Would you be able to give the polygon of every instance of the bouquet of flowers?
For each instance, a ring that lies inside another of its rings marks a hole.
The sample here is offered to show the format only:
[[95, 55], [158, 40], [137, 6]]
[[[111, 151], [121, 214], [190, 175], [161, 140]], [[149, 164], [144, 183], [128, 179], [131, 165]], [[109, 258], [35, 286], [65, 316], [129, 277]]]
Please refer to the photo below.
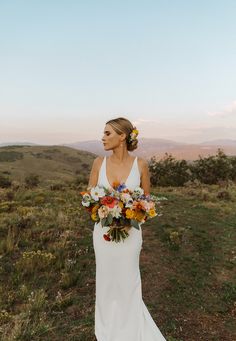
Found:
[[109, 189], [103, 186], [90, 187], [88, 191], [80, 192], [82, 196], [82, 204], [90, 214], [92, 220], [101, 223], [102, 227], [109, 226], [109, 230], [103, 236], [106, 241], [113, 241], [117, 242], [124, 241], [129, 235], [127, 230], [133, 226], [134, 228], [139, 229], [139, 224], [143, 223], [147, 220], [163, 214], [156, 212], [156, 206], [161, 203], [159, 198], [153, 195], [145, 195], [144, 191], [141, 187], [137, 187], [133, 190], [128, 189], [125, 184], [114, 183], [113, 188]]

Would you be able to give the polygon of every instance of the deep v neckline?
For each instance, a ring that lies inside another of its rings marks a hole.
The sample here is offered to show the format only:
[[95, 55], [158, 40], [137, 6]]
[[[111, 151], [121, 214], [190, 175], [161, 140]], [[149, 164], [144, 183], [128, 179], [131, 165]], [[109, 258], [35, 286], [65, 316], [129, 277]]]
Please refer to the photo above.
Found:
[[[134, 167], [134, 165], [137, 157], [137, 155], [134, 159], [131, 169], [127, 178], [125, 182], [122, 182], [123, 185], [124, 183], [127, 187], [127, 182], [131, 174]], [[107, 158], [105, 155], [105, 175], [107, 182], [112, 189], [114, 190], [114, 189], [111, 185], [108, 179], [107, 174], [106, 168], [107, 162]]]

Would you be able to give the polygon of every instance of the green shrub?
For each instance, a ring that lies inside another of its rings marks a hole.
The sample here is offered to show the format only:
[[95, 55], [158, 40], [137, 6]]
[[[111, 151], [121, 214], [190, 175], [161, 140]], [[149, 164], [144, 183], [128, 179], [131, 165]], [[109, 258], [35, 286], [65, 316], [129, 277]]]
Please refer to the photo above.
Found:
[[3, 188], [7, 188], [11, 186], [11, 181], [10, 179], [5, 177], [0, 174], [0, 187]]
[[231, 179], [232, 177], [233, 165], [230, 158], [218, 147], [218, 151], [217, 155], [212, 155], [208, 157], [202, 158], [201, 155], [199, 160], [195, 160], [191, 166], [190, 164], [190, 169], [192, 173], [193, 178], [196, 178], [202, 182], [206, 184], [217, 184], [219, 181], [224, 180]]
[[165, 157], [156, 163], [155, 158], [156, 157], [152, 157], [150, 163], [149, 162], [150, 178], [151, 184], [154, 186], [158, 185], [163, 186], [181, 186], [190, 179], [190, 174], [188, 165], [186, 160], [176, 160], [171, 154], [165, 153]]
[[50, 190], [64, 190], [65, 188], [65, 184], [61, 183], [55, 183], [50, 185]]
[[220, 184], [221, 182], [225, 182], [229, 185], [231, 182], [236, 180], [236, 157], [228, 157], [219, 147], [217, 154], [202, 159], [201, 155], [199, 160], [195, 160], [191, 163], [184, 160], [176, 160], [171, 154], [165, 153], [165, 157], [157, 162], [155, 157], [152, 157], [149, 163], [150, 179], [152, 186], [189, 186], [194, 185], [194, 187], [201, 187], [201, 184]]
[[25, 177], [25, 183], [28, 188], [32, 188], [38, 186], [39, 182], [40, 184], [39, 176], [36, 174], [31, 173], [30, 175], [29, 173], [29, 175]]
[[0, 162], [11, 162], [21, 159], [23, 159], [24, 155], [23, 153], [14, 151], [1, 151], [0, 154]]

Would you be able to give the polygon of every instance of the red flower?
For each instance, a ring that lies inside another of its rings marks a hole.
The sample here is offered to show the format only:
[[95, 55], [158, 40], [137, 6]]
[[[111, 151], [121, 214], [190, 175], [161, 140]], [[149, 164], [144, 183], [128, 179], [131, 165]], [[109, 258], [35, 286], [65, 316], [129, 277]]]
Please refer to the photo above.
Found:
[[111, 240], [109, 236], [107, 234], [103, 234], [103, 236], [106, 241], [110, 241]]
[[101, 203], [104, 205], [108, 206], [109, 208], [113, 208], [117, 202], [117, 199], [113, 197], [109, 196], [104, 196], [103, 198], [102, 196]]

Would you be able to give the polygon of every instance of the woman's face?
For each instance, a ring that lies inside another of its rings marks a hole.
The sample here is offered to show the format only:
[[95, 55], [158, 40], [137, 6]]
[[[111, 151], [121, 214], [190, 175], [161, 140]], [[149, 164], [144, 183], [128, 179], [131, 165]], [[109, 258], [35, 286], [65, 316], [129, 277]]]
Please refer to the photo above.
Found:
[[118, 133], [117, 134], [110, 124], [106, 124], [106, 125], [104, 129], [104, 132], [102, 140], [104, 147], [105, 150], [108, 150], [113, 149], [119, 146], [122, 140], [124, 139], [125, 135], [123, 132], [120, 136]]

